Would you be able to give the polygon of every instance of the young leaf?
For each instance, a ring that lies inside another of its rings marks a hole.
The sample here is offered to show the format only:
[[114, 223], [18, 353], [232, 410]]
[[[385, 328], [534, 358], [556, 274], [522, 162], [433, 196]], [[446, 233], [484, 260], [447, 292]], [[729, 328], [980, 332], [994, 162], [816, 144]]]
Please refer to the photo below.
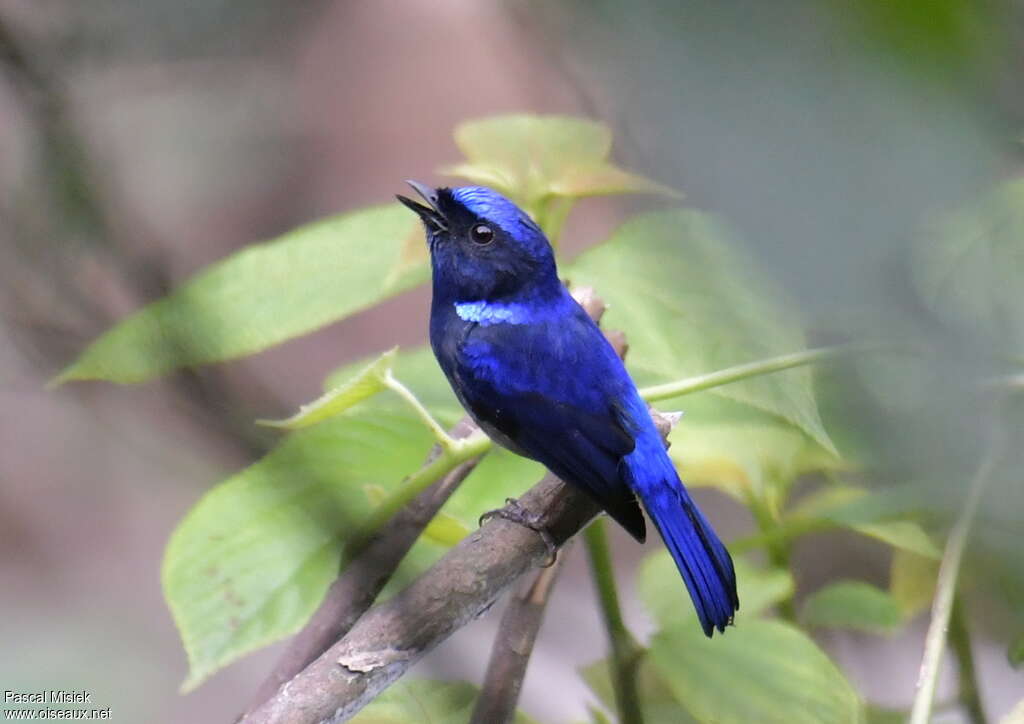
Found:
[[306, 622], [337, 573], [342, 542], [371, 511], [362, 487], [370, 483], [390, 491], [421, 464], [434, 439], [415, 415], [398, 401], [379, 396], [335, 418], [289, 435], [265, 458], [211, 489], [175, 529], [165, 553], [162, 575], [164, 593], [184, 643], [191, 669], [183, 688], [192, 689], [213, 672], [246, 653], [294, 632]]
[[919, 524], [913, 521], [905, 520], [887, 520], [883, 521], [858, 523], [854, 522], [845, 523], [853, 530], [863, 535], [874, 538], [895, 548], [907, 551], [936, 560], [941, 559], [941, 552], [931, 539]]
[[[574, 283], [593, 286], [609, 304], [604, 323], [610, 328], [628, 329], [630, 346], [629, 365], [643, 384], [664, 382], [807, 348], [798, 320], [785, 304], [779, 291], [754, 271], [752, 261], [738, 249], [721, 223], [708, 215], [690, 209], [641, 214], [624, 223], [607, 242], [584, 253], [564, 272]], [[714, 388], [713, 392], [751, 406], [793, 424], [832, 454], [835, 449], [822, 425], [814, 397], [810, 369], [796, 368], [766, 376], [753, 378]]]
[[610, 130], [602, 124], [582, 118], [517, 114], [491, 117], [462, 123], [455, 130], [455, 142], [468, 161], [443, 168], [442, 173], [465, 178], [472, 182], [494, 188], [535, 212], [540, 201], [551, 196], [574, 198], [587, 196], [632, 193], [654, 193], [679, 197], [677, 192], [640, 176], [620, 169], [608, 161], [612, 142]]
[[812, 594], [806, 601], [802, 609], [801, 620], [806, 626], [851, 629], [875, 633], [890, 633], [896, 630], [902, 622], [901, 610], [897, 602], [889, 593], [867, 583], [859, 581], [840, 581], [828, 585]]
[[345, 383], [328, 391], [312, 402], [301, 406], [298, 412], [289, 418], [278, 420], [257, 420], [257, 424], [293, 430], [307, 427], [340, 414], [357, 403], [372, 396], [386, 388], [386, 376], [392, 369], [398, 348], [396, 347], [384, 353]]
[[427, 279], [426, 262], [408, 265], [402, 273], [389, 279], [389, 273], [401, 260], [402, 244], [417, 222], [399, 203], [344, 214], [301, 227], [270, 242], [250, 246], [203, 270], [166, 297], [144, 307], [116, 325], [91, 344], [55, 381], [101, 379], [122, 383], [141, 382], [179, 368], [243, 357], [336, 321]]
[[939, 565], [936, 559], [919, 555], [905, 550], [898, 549], [894, 551], [890, 571], [890, 593], [897, 603], [904, 618], [908, 619], [925, 610], [931, 604], [934, 594]]
[[[395, 376], [402, 381], [435, 416], [452, 425], [464, 413], [441, 370], [429, 346], [421, 346], [401, 351], [394, 360], [393, 369]], [[330, 373], [324, 381], [324, 390], [327, 391], [344, 385], [373, 361], [364, 359], [344, 365]]]
[[[349, 721], [353, 724], [407, 724], [411, 722], [426, 722], [430, 724], [465, 724], [469, 719], [479, 693], [479, 688], [467, 682], [403, 679], [385, 690]], [[518, 711], [512, 720], [513, 724], [536, 724], [535, 720]]]
[[821, 488], [802, 499], [786, 516], [791, 521], [818, 519], [848, 528], [868, 537], [872, 537], [896, 548], [937, 560], [942, 553], [919, 524], [910, 520], [893, 518], [904, 511], [900, 492], [892, 494], [887, 491], [871, 493], [865, 489], [847, 485], [830, 485]]
[[826, 452], [798, 429], [778, 418], [750, 407], [705, 391], [688, 396], [678, 404], [686, 409], [682, 420], [671, 432], [669, 453], [676, 464], [682, 479], [689, 487], [714, 487], [747, 505], [753, 497], [764, 500], [774, 511], [781, 507], [792, 482], [804, 473], [840, 469], [844, 466], [840, 459]]
[[746, 621], [713, 640], [706, 638], [693, 621], [683, 621], [656, 634], [652, 641], [649, 655], [656, 670], [680, 703], [698, 720], [720, 724], [745, 724], [752, 722], [787, 724], [845, 724], [859, 720], [861, 703], [855, 691], [836, 666], [807, 635], [791, 625], [774, 620], [756, 619]]

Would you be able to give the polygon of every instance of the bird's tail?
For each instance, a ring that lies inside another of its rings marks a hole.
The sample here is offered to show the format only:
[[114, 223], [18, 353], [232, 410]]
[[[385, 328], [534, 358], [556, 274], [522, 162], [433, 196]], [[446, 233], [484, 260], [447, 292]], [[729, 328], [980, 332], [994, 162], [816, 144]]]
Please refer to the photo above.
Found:
[[[642, 456], [647, 460], [631, 460], [633, 455], [627, 456], [626, 460], [631, 484], [660, 533], [686, 584], [705, 634], [710, 637], [715, 627], [722, 633], [726, 625], [730, 624], [739, 605], [735, 574], [731, 557], [705, 517], [690, 498], [659, 442], [658, 454]], [[652, 469], [660, 472], [652, 476]]]

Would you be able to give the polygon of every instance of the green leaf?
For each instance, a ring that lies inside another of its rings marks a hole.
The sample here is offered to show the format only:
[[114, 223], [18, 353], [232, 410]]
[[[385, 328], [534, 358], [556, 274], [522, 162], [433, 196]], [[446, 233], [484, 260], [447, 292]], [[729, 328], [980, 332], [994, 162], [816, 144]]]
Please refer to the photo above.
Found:
[[[464, 413], [441, 370], [429, 346], [421, 346], [401, 351], [394, 361], [393, 369], [394, 373], [438, 419], [453, 425]], [[343, 385], [358, 374], [370, 362], [365, 359], [343, 365], [329, 374], [324, 383], [324, 390], [328, 391]]]
[[250, 651], [297, 631], [313, 612], [337, 573], [342, 542], [372, 510], [363, 491], [365, 484], [393, 490], [409, 472], [419, 467], [434, 441], [417, 416], [398, 401], [380, 397], [364, 402], [335, 418], [291, 434], [265, 458], [216, 486], [199, 501], [173, 532], [165, 553], [162, 575], [163, 589], [189, 658], [190, 672], [183, 688], [190, 689], [221, 667]]
[[543, 477], [547, 470], [540, 464], [495, 446], [483, 459], [463, 483], [445, 506], [444, 511], [470, 530], [477, 528], [480, 514], [504, 506], [506, 498], [519, 497]]
[[904, 520], [890, 520], [871, 523], [850, 523], [848, 527], [863, 535], [874, 538], [896, 548], [934, 559], [941, 559], [941, 552], [920, 525], [916, 522]]
[[179, 368], [243, 357], [318, 328], [354, 313], [425, 280], [428, 272], [425, 261], [408, 266], [395, 276], [390, 272], [401, 263], [402, 244], [416, 226], [416, 219], [398, 203], [344, 214], [301, 227], [270, 242], [252, 245], [208, 267], [166, 297], [144, 307], [116, 325], [91, 344], [55, 381], [102, 379], [122, 383], [141, 382]]
[[913, 521], [891, 517], [903, 509], [899, 494], [891, 495], [886, 491], [871, 493], [865, 489], [853, 486], [832, 485], [824, 487], [805, 497], [788, 515], [789, 521], [818, 519], [848, 528], [863, 535], [877, 539], [893, 547], [935, 559], [941, 558], [941, 552], [921, 526]]
[[[777, 289], [757, 273], [749, 256], [741, 251], [720, 222], [706, 214], [690, 209], [641, 214], [629, 220], [605, 243], [585, 252], [564, 272], [575, 283], [594, 287], [607, 302], [606, 327], [628, 330], [630, 347], [629, 366], [642, 384], [661, 383], [807, 348], [799, 323]], [[710, 391], [771, 414], [796, 426], [830, 453], [835, 450], [823, 426], [816, 406], [810, 369], [796, 368], [766, 376], [746, 379]]]
[[673, 692], [678, 702], [700, 721], [722, 724], [757, 722], [787, 724], [848, 724], [859, 720], [862, 705], [855, 691], [839, 670], [808, 636], [793, 626], [774, 620], [755, 619], [746, 621], [713, 640], [706, 638], [697, 626], [677, 624], [656, 634], [651, 643], [650, 658], [661, 678]]
[[396, 347], [384, 353], [347, 382], [326, 392], [315, 401], [301, 406], [296, 414], [288, 418], [280, 420], [257, 420], [257, 424], [287, 429], [297, 429], [309, 426], [338, 415], [354, 405], [387, 388], [386, 379], [392, 369], [398, 348]]
[[897, 603], [904, 618], [908, 619], [923, 611], [931, 604], [934, 594], [939, 565], [936, 559], [919, 555], [905, 550], [898, 549], [894, 551], [890, 571], [890, 593]]
[[677, 192], [640, 176], [625, 171], [608, 162], [612, 139], [610, 130], [603, 124], [576, 117], [515, 114], [499, 116], [465, 122], [456, 127], [455, 142], [468, 161], [443, 168], [442, 172], [495, 188], [537, 214], [541, 200], [553, 196], [576, 198], [587, 196], [629, 193], [655, 193], [679, 197]]
[[[678, 703], [671, 690], [660, 677], [645, 653], [637, 662], [635, 675], [644, 724], [685, 724], [695, 721]], [[599, 700], [609, 711], [616, 712], [617, 710], [611, 675], [611, 664], [609, 659], [602, 659], [579, 670], [587, 685]]]
[[[472, 531], [458, 519], [442, 510], [436, 514], [423, 531], [423, 537], [435, 543], [447, 548], [455, 545]], [[371, 505], [375, 507], [383, 502], [387, 496], [387, 491], [380, 486], [372, 485], [366, 485], [364, 490]]]
[[864, 708], [864, 720], [865, 724], [903, 724], [907, 721], [909, 712], [902, 710], [887, 709], [871, 703], [867, 703]]
[[[437, 681], [410, 679], [403, 679], [385, 690], [349, 721], [353, 724], [408, 724], [412, 722], [422, 722], [432, 724], [465, 724], [469, 719], [480, 690], [469, 682]], [[516, 724], [536, 724], [535, 720], [518, 711], [512, 721]]]
[[[460, 486], [445, 506], [443, 513], [451, 518], [454, 527], [440, 536], [454, 537], [457, 525], [469, 531], [477, 528], [479, 516], [486, 511], [502, 507], [506, 498], [519, 496], [546, 474], [544, 467], [538, 463], [514, 454], [502, 448], [495, 447], [483, 459], [474, 471]], [[396, 361], [393, 373], [415, 393], [417, 397], [439, 420], [449, 425], [454, 424], [464, 413], [428, 346], [401, 352]], [[337, 385], [351, 377], [362, 363], [347, 365], [332, 373], [327, 380], [327, 386]]]
[[858, 630], [874, 633], [890, 633], [897, 629], [902, 622], [901, 610], [896, 600], [889, 593], [862, 581], [840, 581], [828, 585], [809, 596], [802, 609], [801, 619], [805, 625], [812, 626]]
[[791, 484], [801, 475], [812, 472], [837, 470], [844, 467], [841, 460], [830, 454], [789, 423], [745, 405], [709, 393], [698, 393], [681, 401], [686, 413], [671, 432], [669, 453], [688, 487], [715, 487], [746, 505], [753, 499], [764, 500], [774, 512], [781, 508]]
[[[662, 550], [646, 557], [641, 566], [638, 578], [638, 588], [644, 604], [661, 627], [684, 626], [700, 631], [686, 588], [668, 551]], [[747, 621], [760, 615], [768, 609], [793, 595], [794, 581], [791, 574], [783, 569], [767, 569], [756, 567], [740, 556], [734, 559], [741, 608], [737, 618], [737, 628], [745, 626]], [[726, 636], [731, 635], [732, 629], [728, 629]]]
[[942, 317], [970, 334], [983, 334], [986, 340], [1017, 360], [1024, 361], [1024, 256], [1024, 178], [1017, 178], [1004, 183], [973, 204], [959, 210], [936, 217], [914, 247], [913, 280], [922, 299]]

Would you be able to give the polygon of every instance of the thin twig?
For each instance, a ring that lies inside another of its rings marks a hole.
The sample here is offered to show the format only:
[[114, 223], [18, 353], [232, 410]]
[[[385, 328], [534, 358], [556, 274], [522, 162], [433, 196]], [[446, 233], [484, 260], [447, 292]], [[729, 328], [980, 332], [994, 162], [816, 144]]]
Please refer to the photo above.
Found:
[[937, 579], [936, 592], [932, 607], [932, 617], [926, 637], [925, 646], [917, 684], [917, 689], [909, 724], [926, 724], [930, 721], [936, 688], [946, 641], [946, 637], [954, 600], [959, 569], [971, 525], [981, 499], [1003, 450], [1004, 442], [1003, 432], [997, 420], [993, 421], [988, 447], [971, 482], [963, 508], [949, 535]]
[[470, 720], [470, 724], [506, 724], [513, 721], [525, 673], [550, 595], [568, 552], [563, 548], [551, 566], [543, 569], [523, 585], [518, 593], [512, 597], [504, 613], [493, 644], [486, 674]]
[[[479, 457], [463, 463], [425, 490], [366, 541], [358, 554], [344, 564], [339, 576], [329, 588], [321, 605], [301, 631], [294, 636], [271, 672], [258, 688], [247, 709], [252, 710], [271, 698], [278, 688], [301, 671], [349, 631], [358, 618], [369, 608], [406, 554], [438, 511], [458, 486], [475, 467]], [[479, 428], [466, 416], [451, 429], [452, 438], [461, 439], [474, 433]], [[433, 458], [443, 454], [437, 445], [432, 452]]]

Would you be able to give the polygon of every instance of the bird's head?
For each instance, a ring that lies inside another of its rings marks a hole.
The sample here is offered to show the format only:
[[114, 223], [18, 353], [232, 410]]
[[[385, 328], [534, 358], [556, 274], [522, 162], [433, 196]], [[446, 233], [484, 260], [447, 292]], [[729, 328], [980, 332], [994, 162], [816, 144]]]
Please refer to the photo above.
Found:
[[459, 301], [489, 300], [512, 297], [531, 290], [542, 290], [553, 284], [559, 285], [552, 249], [543, 232], [530, 217], [505, 197], [486, 187], [473, 186], [435, 189], [410, 181], [410, 185], [427, 204], [423, 204], [402, 196], [396, 198], [420, 217], [424, 225], [431, 255], [435, 292]]

